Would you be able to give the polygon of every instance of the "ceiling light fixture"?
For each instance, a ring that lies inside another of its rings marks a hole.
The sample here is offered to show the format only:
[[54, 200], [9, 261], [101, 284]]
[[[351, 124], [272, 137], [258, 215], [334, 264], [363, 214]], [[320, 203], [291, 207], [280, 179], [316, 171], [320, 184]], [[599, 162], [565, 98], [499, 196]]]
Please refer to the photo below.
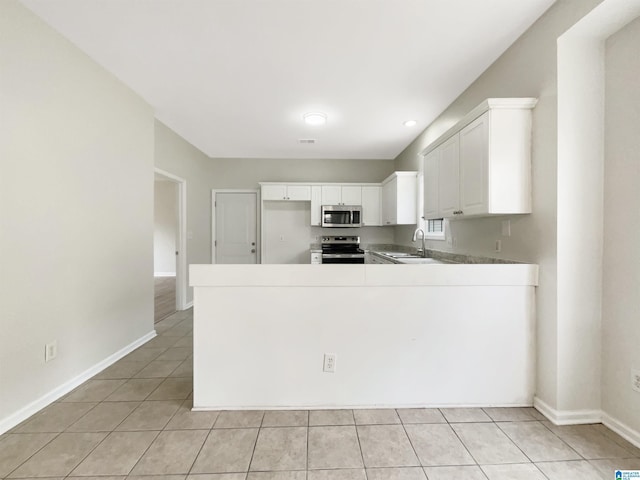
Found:
[[403, 125], [407, 127], [412, 127], [416, 125], [417, 123], [417, 121], [415, 120], [408, 120], [404, 122], [403, 121]]
[[319, 112], [310, 112], [312, 113], [307, 113], [302, 116], [306, 124], [311, 125], [324, 125], [327, 120], [326, 114]]

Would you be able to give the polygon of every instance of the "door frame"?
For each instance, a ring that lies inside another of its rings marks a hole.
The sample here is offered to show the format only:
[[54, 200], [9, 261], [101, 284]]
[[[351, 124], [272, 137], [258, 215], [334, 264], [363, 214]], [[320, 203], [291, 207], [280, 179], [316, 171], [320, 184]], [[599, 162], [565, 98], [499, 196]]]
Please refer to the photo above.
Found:
[[216, 195], [219, 193], [227, 194], [240, 193], [248, 193], [255, 194], [256, 206], [256, 263], [261, 264], [261, 233], [260, 226], [261, 222], [260, 201], [260, 194], [258, 189], [212, 189], [211, 198], [211, 219], [211, 263], [216, 264]]
[[192, 305], [187, 305], [187, 203], [187, 183], [185, 179], [158, 168], [154, 168], [155, 175], [159, 175], [167, 179], [177, 185], [178, 234], [176, 240], [176, 249], [178, 253], [176, 260], [176, 311], [185, 310]]

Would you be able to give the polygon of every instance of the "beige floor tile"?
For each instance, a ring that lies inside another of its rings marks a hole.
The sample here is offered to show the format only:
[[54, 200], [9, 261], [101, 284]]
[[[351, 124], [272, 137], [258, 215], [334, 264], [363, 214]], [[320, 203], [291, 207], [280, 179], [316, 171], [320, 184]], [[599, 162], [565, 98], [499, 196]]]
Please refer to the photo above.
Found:
[[20, 478], [52, 476], [64, 476], [69, 474], [82, 460], [97, 445], [106, 437], [107, 433], [62, 433], [34, 455], [11, 474], [9, 478], [19, 477]]
[[39, 450], [56, 437], [56, 433], [35, 433], [33, 434], [5, 434], [0, 437], [0, 479], [6, 476]]
[[160, 355], [156, 360], [161, 361], [183, 361], [190, 356], [192, 352], [192, 348], [186, 347], [171, 347]]
[[527, 410], [530, 415], [535, 419], [539, 421], [544, 421], [548, 419], [541, 413], [536, 409], [533, 407], [526, 407], [523, 409]]
[[[249, 472], [246, 480], [306, 480], [307, 476], [306, 471], [285, 471], [263, 472]], [[192, 480], [201, 480], [195, 478]]]
[[254, 449], [258, 433], [258, 428], [249, 428], [245, 429], [218, 429], [211, 430], [193, 466], [191, 473], [221, 473], [244, 472], [248, 471], [249, 466]]
[[193, 378], [193, 359], [187, 359], [180, 364], [171, 374], [170, 377], [184, 377]]
[[136, 464], [157, 436], [159, 432], [153, 431], [147, 432], [113, 432], [74, 469], [71, 476], [102, 475], [127, 475]]
[[60, 401], [62, 402], [99, 402], [104, 400], [120, 386], [125, 383], [125, 380], [119, 379], [115, 380], [89, 380], [80, 386]]
[[129, 379], [143, 369], [149, 362], [141, 361], [128, 361], [120, 360], [93, 377], [94, 380], [99, 379]]
[[149, 395], [148, 400], [170, 400], [174, 399], [183, 400], [187, 398], [193, 389], [193, 381], [189, 378], [167, 378]]
[[192, 400], [185, 400], [181, 405], [179, 409], [165, 428], [167, 430], [196, 429], [208, 429], [212, 428], [219, 414], [217, 411], [191, 411], [192, 405]]
[[178, 431], [162, 431], [144, 454], [131, 473], [135, 475], [159, 475], [188, 473], [208, 434], [208, 430], [182, 430]]
[[165, 361], [155, 360], [151, 362], [144, 368], [134, 377], [139, 378], [154, 378], [167, 377], [183, 362], [179, 361]]
[[432, 409], [420, 408], [418, 409], [398, 409], [397, 412], [403, 424], [433, 423], [447, 423], [444, 417], [438, 409]]
[[451, 427], [447, 424], [421, 424], [419, 425], [405, 425], [405, 428], [414, 449], [422, 465], [427, 466], [468, 465], [474, 465], [475, 461], [464, 446], [460, 441]]
[[596, 424], [591, 426], [595, 430], [622, 447], [630, 453], [632, 457], [640, 458], [640, 449], [604, 425], [602, 424]]
[[526, 463], [530, 461], [527, 458], [507, 436], [493, 423], [457, 423], [451, 425], [454, 430], [476, 461], [480, 464]]
[[130, 353], [124, 357], [119, 361], [136, 362], [144, 362], [148, 364], [155, 359], [167, 349], [166, 347], [151, 348], [145, 345], [146, 346], [141, 347]]
[[[187, 477], [187, 475], [181, 474], [176, 474], [174, 475], [155, 475], [151, 476], [141, 475], [130, 475], [126, 477], [126, 480], [185, 480]], [[102, 480], [100, 477], [95, 480]], [[198, 480], [204, 480], [203, 478]], [[81, 478], [77, 480], [82, 480]]]
[[428, 480], [488, 480], [479, 466], [446, 466], [444, 467], [425, 467], [424, 470], [427, 476]]
[[358, 441], [357, 432], [355, 426], [320, 426], [316, 427], [309, 427], [308, 448], [308, 469], [339, 469], [362, 468], [364, 467]]
[[312, 470], [308, 471], [307, 480], [367, 480], [366, 474], [364, 469], [335, 469], [333, 470]]
[[[130, 477], [123, 476], [119, 475], [120, 476], [79, 476], [73, 477], [75, 476], [70, 476], [66, 477], [66, 480], [129, 480]], [[56, 480], [50, 478], [42, 479], [43, 480]], [[147, 478], [146, 480], [160, 480], [158, 479], [151, 479]], [[20, 480], [26, 480], [25, 478]], [[178, 480], [184, 480], [183, 478]]]
[[278, 427], [301, 426], [307, 426], [308, 422], [309, 412], [305, 410], [296, 411], [290, 410], [281, 410], [277, 411], [266, 411], [262, 423], [262, 427]]
[[259, 433], [249, 470], [252, 471], [275, 471], [306, 470], [307, 466], [307, 427], [277, 427], [275, 428], [262, 428]]
[[354, 425], [355, 423], [354, 415], [352, 410], [313, 410], [309, 412], [309, 426], [331, 426], [350, 425]]
[[442, 408], [440, 410], [448, 422], [453, 423], [466, 423], [491, 422], [491, 418], [480, 408]]
[[546, 421], [543, 424], [557, 435], [568, 444], [579, 454], [586, 459], [615, 458], [625, 458], [630, 456], [629, 452], [612, 440], [608, 438], [591, 425], [556, 426]]
[[495, 422], [529, 421], [533, 421], [536, 420], [530, 408], [483, 408], [484, 412]]
[[402, 468], [377, 468], [367, 469], [367, 480], [426, 480], [426, 476], [422, 468], [418, 467], [406, 467]]
[[178, 339], [175, 337], [157, 336], [145, 344], [145, 348], [170, 348], [174, 346]]
[[264, 415], [264, 411], [221, 411], [214, 425], [214, 429], [223, 428], [245, 428], [260, 427]]
[[159, 379], [131, 379], [122, 385], [107, 398], [106, 401], [140, 401], [144, 400], [162, 383], [163, 379], [157, 378]]
[[577, 460], [582, 459], [576, 452], [539, 422], [534, 421], [532, 422], [517, 422], [499, 423], [498, 426], [527, 456], [532, 462], [550, 461]]
[[358, 426], [357, 430], [365, 466], [366, 468], [379, 467], [388, 467], [419, 466], [420, 464], [409, 441], [404, 429], [401, 425], [377, 425], [373, 426]]
[[174, 345], [173, 347], [176, 348], [181, 347], [179, 348], [186, 347], [187, 347], [191, 349], [193, 348], [193, 338], [190, 336], [186, 336], [188, 337], [183, 337], [178, 340]]
[[95, 407], [79, 420], [69, 427], [67, 431], [74, 432], [93, 432], [112, 431], [134, 410], [139, 406], [140, 402], [102, 402]]
[[588, 462], [583, 460], [579, 461], [549, 462], [536, 463], [536, 465], [546, 476], [550, 480], [566, 480], [570, 479], [583, 480], [603, 480], [597, 469]]
[[[246, 473], [223, 473], [221, 474], [191, 474], [187, 476], [187, 480], [244, 480], [248, 477]], [[126, 480], [156, 480], [154, 479], [150, 479], [147, 477], [137, 479], [134, 477], [130, 477]], [[262, 472], [257, 472], [254, 474], [258, 474]], [[283, 473], [282, 471], [277, 473]]]
[[394, 409], [363, 409], [361, 410], [354, 410], [355, 421], [356, 425], [373, 425], [396, 424], [401, 423], [399, 417]]
[[491, 465], [481, 467], [489, 480], [546, 480], [546, 478], [538, 468], [533, 463], [528, 463], [524, 464]]
[[30, 420], [14, 430], [17, 433], [32, 433], [61, 432], [63, 431], [97, 405], [97, 403], [92, 402], [90, 403], [53, 403], [38, 413], [32, 416]]
[[173, 401], [149, 401], [143, 403], [139, 406], [118, 426], [116, 430], [121, 431], [156, 430], [162, 430], [168, 423], [171, 418], [180, 407], [180, 403]]
[[619, 459], [608, 459], [590, 460], [589, 462], [594, 468], [600, 472], [601, 476], [605, 479], [613, 479], [615, 470], [640, 470], [640, 456], [639, 458]]

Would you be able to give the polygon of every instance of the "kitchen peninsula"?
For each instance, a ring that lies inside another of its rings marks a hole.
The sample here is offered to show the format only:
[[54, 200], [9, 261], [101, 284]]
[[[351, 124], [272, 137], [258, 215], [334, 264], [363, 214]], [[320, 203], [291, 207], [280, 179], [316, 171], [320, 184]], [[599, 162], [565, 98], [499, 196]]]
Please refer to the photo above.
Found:
[[[194, 410], [321, 408], [452, 406], [532, 406], [534, 390], [535, 287], [538, 281], [538, 265], [510, 264], [341, 265], [191, 265], [190, 282], [194, 289]], [[327, 372], [325, 355], [334, 355], [334, 372]]]

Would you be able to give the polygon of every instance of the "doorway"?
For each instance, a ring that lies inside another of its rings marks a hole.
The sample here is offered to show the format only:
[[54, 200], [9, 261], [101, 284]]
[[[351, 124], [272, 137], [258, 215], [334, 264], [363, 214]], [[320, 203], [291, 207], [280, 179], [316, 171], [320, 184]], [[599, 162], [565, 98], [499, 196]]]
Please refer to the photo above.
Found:
[[256, 190], [213, 190], [212, 195], [212, 259], [215, 264], [252, 264], [259, 263], [259, 249], [257, 243], [257, 200], [258, 196]]
[[154, 323], [160, 321], [178, 310], [185, 310], [186, 288], [186, 181], [167, 172], [155, 168], [154, 189]]

